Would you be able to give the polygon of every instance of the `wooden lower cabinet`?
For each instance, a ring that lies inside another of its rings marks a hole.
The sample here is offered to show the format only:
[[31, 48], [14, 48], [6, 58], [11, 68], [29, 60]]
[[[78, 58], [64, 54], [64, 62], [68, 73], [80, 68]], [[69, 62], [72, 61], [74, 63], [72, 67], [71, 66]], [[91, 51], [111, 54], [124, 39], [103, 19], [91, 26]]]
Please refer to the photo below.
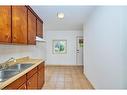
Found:
[[37, 73], [35, 73], [27, 82], [27, 89], [37, 89]]
[[42, 65], [42, 63], [30, 71], [26, 74], [16, 80], [10, 84], [5, 87], [4, 89], [7, 90], [15, 90], [16, 89], [21, 90], [25, 89], [23, 90], [28, 89], [29, 91], [29, 89], [33, 90], [31, 89], [41, 89], [43, 87], [44, 83], [44, 77], [45, 79], [44, 74], [44, 69], [45, 71], [44, 62]]
[[44, 76], [44, 64], [40, 64], [40, 66], [38, 66], [38, 89], [41, 89], [42, 88], [44, 84], [44, 79], [45, 81]]
[[14, 89], [14, 90], [19, 88], [21, 86], [26, 82], [26, 75], [25, 75], [21, 77], [16, 80], [4, 88], [5, 89], [10, 90], [8, 89], [12, 90]]
[[27, 86], [25, 82], [23, 85], [18, 88], [18, 90], [23, 90], [27, 89]]
[[36, 67], [30, 71], [26, 74], [27, 76], [27, 80], [29, 80], [36, 72], [37, 74], [37, 67]]

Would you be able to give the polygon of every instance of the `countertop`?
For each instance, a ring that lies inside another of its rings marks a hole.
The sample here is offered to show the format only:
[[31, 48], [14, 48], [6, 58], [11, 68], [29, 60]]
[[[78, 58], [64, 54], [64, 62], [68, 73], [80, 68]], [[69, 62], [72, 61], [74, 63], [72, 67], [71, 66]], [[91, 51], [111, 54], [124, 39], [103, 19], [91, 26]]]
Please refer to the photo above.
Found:
[[16, 60], [15, 64], [14, 62], [10, 62], [9, 65], [13, 65], [19, 63], [19, 62], [22, 63], [29, 63], [34, 64], [25, 70], [14, 76], [3, 82], [0, 82], [0, 89], [3, 89], [5, 87], [19, 78], [24, 75], [31, 70], [43, 62], [45, 61], [42, 59], [34, 59], [27, 57], [23, 57], [25, 58], [16, 59]]

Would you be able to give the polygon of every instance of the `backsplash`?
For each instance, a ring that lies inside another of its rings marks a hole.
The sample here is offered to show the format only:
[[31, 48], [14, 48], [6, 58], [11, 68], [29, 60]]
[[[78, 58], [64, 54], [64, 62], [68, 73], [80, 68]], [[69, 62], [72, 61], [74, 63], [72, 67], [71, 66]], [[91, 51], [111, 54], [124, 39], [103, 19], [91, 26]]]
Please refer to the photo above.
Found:
[[0, 44], [0, 63], [2, 63], [6, 61], [7, 60], [12, 57], [17, 58], [25, 57], [28, 56], [32, 58], [38, 58], [45, 59], [46, 57], [46, 43], [44, 42], [36, 42], [36, 45], [6, 45]]

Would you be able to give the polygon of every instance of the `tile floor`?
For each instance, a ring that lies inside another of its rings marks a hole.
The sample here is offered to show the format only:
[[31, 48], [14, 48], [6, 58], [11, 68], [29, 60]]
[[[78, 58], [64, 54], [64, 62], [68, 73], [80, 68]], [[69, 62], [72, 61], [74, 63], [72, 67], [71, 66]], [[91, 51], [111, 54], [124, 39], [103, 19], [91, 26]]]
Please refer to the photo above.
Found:
[[93, 89], [92, 85], [91, 85], [82, 72], [83, 70], [82, 71], [82, 66], [46, 66], [45, 75], [46, 75], [45, 78], [45, 83], [43, 89], [52, 89], [50, 90], [55, 89]]

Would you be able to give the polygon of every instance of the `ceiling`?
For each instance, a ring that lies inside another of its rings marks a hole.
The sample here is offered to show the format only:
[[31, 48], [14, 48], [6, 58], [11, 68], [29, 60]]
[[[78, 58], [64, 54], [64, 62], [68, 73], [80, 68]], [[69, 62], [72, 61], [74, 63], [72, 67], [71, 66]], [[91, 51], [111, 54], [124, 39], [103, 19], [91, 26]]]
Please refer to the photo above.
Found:
[[[83, 23], [87, 20], [89, 16], [95, 8], [94, 6], [31, 6], [33, 10], [37, 13], [44, 22], [44, 29], [47, 30], [62, 30], [60, 31], [65, 30], [82, 30]], [[57, 13], [59, 12], [63, 12], [65, 16], [64, 19], [61, 20], [57, 18]]]

